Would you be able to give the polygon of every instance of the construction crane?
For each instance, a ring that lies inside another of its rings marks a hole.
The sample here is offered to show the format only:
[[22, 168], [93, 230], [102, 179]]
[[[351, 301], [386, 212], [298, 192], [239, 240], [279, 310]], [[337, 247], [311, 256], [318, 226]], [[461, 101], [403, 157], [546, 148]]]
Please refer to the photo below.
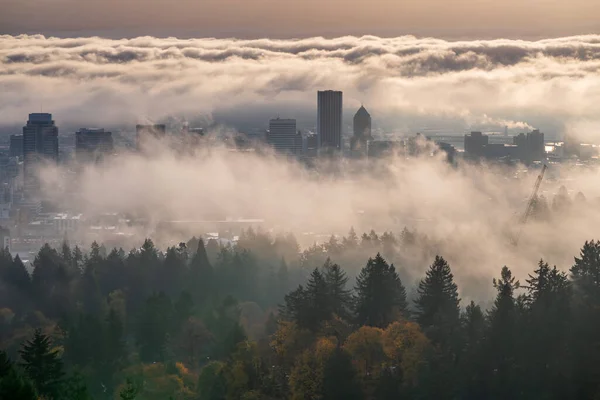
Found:
[[536, 180], [533, 191], [528, 201], [527, 206], [525, 212], [521, 217], [518, 222], [518, 229], [516, 235], [512, 239], [513, 245], [517, 246], [525, 224], [526, 224], [533, 211], [537, 197], [538, 192], [548, 166], [544, 164], [541, 171]]

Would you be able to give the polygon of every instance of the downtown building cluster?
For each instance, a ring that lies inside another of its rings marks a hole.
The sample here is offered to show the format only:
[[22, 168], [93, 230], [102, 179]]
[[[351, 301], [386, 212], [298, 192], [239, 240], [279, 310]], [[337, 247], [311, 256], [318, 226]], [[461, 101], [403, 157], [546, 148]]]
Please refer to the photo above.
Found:
[[[175, 151], [188, 151], [198, 145], [212, 146], [215, 133], [208, 127], [191, 127], [186, 123], [176, 128], [165, 124], [138, 124], [125, 142], [116, 142], [112, 132], [102, 128], [80, 128], [72, 135], [59, 135], [59, 129], [50, 113], [31, 113], [20, 135], [10, 135], [8, 151], [0, 156], [0, 225], [11, 229], [0, 229], [0, 241], [17, 246], [16, 252], [28, 248], [37, 249], [42, 242], [62, 241], [65, 236], [76, 237], [82, 229], [102, 232], [102, 237], [108, 231], [120, 236], [133, 221], [108, 210], [102, 215], [91, 217], [44, 202], [43, 189], [39, 180], [39, 169], [60, 163], [66, 164], [74, 180], [79, 179], [77, 171], [85, 165], [107, 163], [123, 149], [133, 148], [142, 155], [152, 157], [152, 151], [163, 147], [162, 139], [169, 138], [169, 145], [176, 143]], [[449, 162], [453, 163], [459, 158], [469, 162], [519, 162], [527, 165], [544, 161], [550, 157], [543, 133], [538, 130], [509, 137], [506, 129], [503, 135], [474, 132], [463, 136], [418, 134], [406, 136], [397, 134], [386, 136], [373, 129], [373, 120], [366, 107], [362, 105], [356, 111], [352, 110], [353, 117], [345, 122], [343, 95], [342, 91], [327, 90], [317, 92], [315, 125], [303, 130], [292, 116], [279, 116], [268, 120], [268, 128], [258, 135], [246, 133], [217, 139], [234, 151], [254, 151], [271, 148], [274, 153], [284, 158], [295, 158], [309, 166], [317, 165], [311, 161], [320, 158], [333, 159], [349, 158], [363, 160], [377, 160], [391, 154], [408, 157], [424, 154], [445, 153]], [[569, 146], [563, 146], [564, 154], [584, 155], [583, 148], [571, 142]], [[117, 131], [117, 140], [123, 139]], [[458, 149], [464, 145], [464, 152]], [[243, 224], [249, 221], [235, 221]]]

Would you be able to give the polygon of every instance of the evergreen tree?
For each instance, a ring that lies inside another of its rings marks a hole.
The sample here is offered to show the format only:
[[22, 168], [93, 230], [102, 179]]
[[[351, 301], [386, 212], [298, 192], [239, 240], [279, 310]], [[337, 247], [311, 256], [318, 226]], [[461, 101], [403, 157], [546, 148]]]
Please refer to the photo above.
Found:
[[318, 330], [322, 323], [330, 319], [332, 315], [332, 307], [328, 283], [326, 282], [325, 278], [319, 269], [315, 268], [310, 276], [306, 286], [306, 304], [303, 306], [307, 308], [305, 315], [305, 319], [297, 321], [300, 327], [306, 328], [314, 332]]
[[434, 346], [434, 353], [431, 359], [427, 378], [437, 383], [431, 388], [429, 394], [432, 398], [447, 399], [455, 398], [458, 394], [460, 379], [457, 368], [462, 345], [461, 340], [461, 331], [458, 290], [453, 278], [450, 267], [442, 257], [436, 256], [434, 262], [426, 273], [426, 277], [420, 281], [417, 291], [417, 296], [415, 300], [416, 310], [416, 319], [431, 342]]
[[33, 263], [33, 271], [31, 281], [32, 293], [35, 297], [37, 305], [37, 309], [43, 312], [46, 316], [53, 317], [60, 317], [68, 315], [73, 305], [70, 299], [70, 285], [72, 277], [66, 267], [56, 250], [45, 244], [38, 253]]
[[548, 396], [545, 398], [568, 398], [572, 397], [571, 389], [568, 384], [572, 375], [571, 367], [570, 352], [567, 347], [571, 325], [571, 309], [570, 305], [571, 289], [566, 273], [559, 271], [556, 267], [550, 268], [548, 264], [540, 260], [538, 267], [527, 281], [527, 286], [529, 306], [529, 322], [526, 332], [527, 365], [524, 369], [528, 378], [528, 387], [524, 391], [531, 396]]
[[58, 350], [51, 350], [51, 342], [48, 336], [41, 333], [41, 330], [36, 329], [33, 338], [25, 343], [19, 352], [21, 356], [24, 370], [33, 383], [39, 395], [44, 396], [50, 399], [60, 399], [60, 390], [63, 380], [63, 365], [61, 360], [58, 356]]
[[575, 263], [570, 270], [572, 278], [575, 284], [575, 288], [586, 302], [590, 302], [596, 304], [600, 304], [600, 242], [590, 241], [586, 241], [580, 253], [580, 257], [575, 259]]
[[475, 400], [487, 397], [486, 391], [485, 372], [485, 358], [483, 354], [483, 342], [485, 335], [486, 324], [485, 317], [479, 305], [472, 302], [466, 307], [465, 311], [461, 317], [464, 333], [465, 346], [463, 355], [459, 361], [461, 366], [460, 370], [464, 372], [463, 379], [461, 380], [462, 390], [462, 398]]
[[32, 293], [31, 290], [31, 281], [30, 276], [18, 255], [12, 260], [8, 251], [0, 250], [8, 257], [2, 257], [0, 269], [0, 283], [4, 282], [6, 287], [5, 292], [0, 295], [3, 299], [0, 305], [5, 305], [17, 313], [23, 313], [30, 307]]
[[432, 342], [435, 344], [445, 344], [452, 337], [456, 338], [457, 329], [459, 325], [459, 300], [457, 286], [454, 282], [452, 273], [449, 265], [442, 257], [436, 256], [434, 262], [426, 273], [426, 277], [420, 281], [417, 291], [417, 297], [415, 301], [416, 309], [416, 319]]
[[577, 389], [576, 398], [591, 398], [600, 392], [600, 352], [593, 350], [600, 348], [600, 241], [586, 241], [580, 252], [580, 256], [575, 258], [575, 262], [571, 269], [574, 294], [573, 303], [574, 323], [571, 338], [574, 360], [574, 375]]
[[159, 269], [157, 278], [156, 287], [170, 296], [176, 296], [187, 283], [187, 253], [184, 247], [180, 246], [179, 248], [173, 247], [168, 248], [167, 250], [165, 259]]
[[192, 294], [197, 304], [200, 304], [207, 299], [214, 290], [213, 286], [215, 283], [213, 268], [208, 258], [206, 249], [204, 245], [204, 241], [200, 238], [197, 250], [191, 261], [190, 268], [190, 275], [188, 291]]
[[490, 322], [486, 352], [489, 365], [489, 373], [491, 374], [490, 391], [493, 396], [498, 399], [513, 398], [517, 395], [518, 382], [516, 380], [518, 376], [520, 367], [518, 363], [520, 346], [518, 342], [519, 338], [517, 327], [518, 319], [516, 301], [514, 297], [514, 291], [520, 287], [520, 283], [512, 275], [511, 270], [504, 266], [501, 271], [501, 278], [493, 280], [493, 284], [497, 291], [497, 295], [493, 306], [489, 314], [489, 322]]
[[384, 328], [392, 322], [401, 317], [407, 318], [408, 314], [408, 310], [406, 298], [406, 291], [393, 265], [389, 265], [378, 253], [375, 259], [369, 259], [368, 263], [361, 271], [357, 279], [355, 290], [356, 292], [356, 300], [355, 298], [357, 323], [360, 325], [366, 325]]
[[331, 312], [343, 319], [350, 320], [353, 301], [351, 292], [346, 286], [348, 279], [345, 272], [341, 269], [339, 265], [332, 263], [328, 257], [323, 267], [323, 273], [326, 284], [328, 288], [328, 303], [331, 308]]
[[352, 250], [358, 247], [359, 239], [354, 229], [354, 227], [351, 227], [347, 237], [344, 237], [342, 242], [345, 250]]
[[279, 309], [279, 313], [282, 318], [286, 320], [293, 321], [297, 322], [304, 319], [304, 313], [307, 307], [306, 308], [307, 297], [306, 292], [303, 286], [299, 285], [296, 289], [287, 294], [284, 298], [284, 302]]

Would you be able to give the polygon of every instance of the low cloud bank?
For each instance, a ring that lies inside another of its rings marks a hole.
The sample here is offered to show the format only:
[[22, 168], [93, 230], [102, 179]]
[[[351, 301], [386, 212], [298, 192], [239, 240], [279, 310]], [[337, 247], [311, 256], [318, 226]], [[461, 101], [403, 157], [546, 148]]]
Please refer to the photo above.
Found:
[[583, 118], [597, 120], [597, 105], [600, 100], [600, 35], [590, 35], [537, 41], [503, 40], [451, 42], [437, 39], [407, 36], [395, 38], [364, 37], [314, 38], [300, 40], [164, 39], [145, 37], [123, 40], [112, 40], [95, 37], [62, 39], [40, 36], [4, 36], [0, 40], [0, 125], [22, 125], [27, 114], [43, 106], [65, 125], [128, 125], [142, 119], [159, 120], [173, 115], [190, 117], [218, 115], [235, 120], [235, 115], [249, 108], [260, 114], [275, 116], [282, 112], [291, 117], [298, 117], [304, 128], [313, 128], [315, 124], [316, 91], [329, 88], [343, 90], [348, 114], [362, 103], [368, 106], [380, 127], [408, 131], [420, 128], [474, 129], [483, 127], [524, 129], [535, 125], [551, 135], [561, 135], [575, 121]]

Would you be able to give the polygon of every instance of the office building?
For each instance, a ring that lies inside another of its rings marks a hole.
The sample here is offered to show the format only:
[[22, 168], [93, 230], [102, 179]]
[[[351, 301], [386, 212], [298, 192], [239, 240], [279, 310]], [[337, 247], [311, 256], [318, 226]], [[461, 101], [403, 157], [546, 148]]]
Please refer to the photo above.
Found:
[[166, 126], [163, 124], [145, 125], [141, 125], [137, 124], [136, 127], [136, 142], [138, 150], [145, 145], [148, 139], [158, 139], [166, 137]]
[[317, 125], [317, 132], [319, 143], [319, 149], [330, 150], [342, 150], [342, 112], [343, 106], [342, 91], [327, 91], [318, 91], [318, 98]]
[[23, 135], [10, 135], [10, 139], [9, 156], [12, 157], [22, 157], [23, 155]]
[[76, 158], [78, 162], [100, 161], [106, 156], [112, 153], [114, 148], [113, 142], [112, 133], [100, 128], [83, 128], [76, 132], [75, 139], [75, 148]]
[[353, 121], [353, 136], [351, 140], [351, 151], [353, 155], [366, 155], [367, 151], [367, 145], [368, 141], [373, 140], [371, 133], [372, 128], [371, 125], [372, 123], [370, 115], [363, 105], [362, 105], [355, 115]]
[[464, 140], [464, 144], [465, 156], [472, 159], [476, 159], [485, 156], [485, 149], [488, 144], [489, 138], [487, 135], [483, 135], [482, 132], [471, 132], [471, 135], [465, 135]]
[[52, 119], [52, 115], [48, 113], [31, 113], [27, 125], [23, 127], [23, 146], [24, 168], [24, 187], [28, 195], [32, 195], [39, 190], [39, 184], [36, 173], [36, 169], [42, 161], [49, 161], [56, 164], [58, 160], [58, 129]]
[[513, 143], [517, 148], [516, 154], [518, 159], [527, 164], [536, 161], [542, 161], [545, 157], [545, 142], [543, 133], [536, 129], [533, 131], [526, 134], [525, 133], [521, 133], [513, 138]]
[[269, 130], [267, 134], [267, 143], [274, 148], [277, 152], [291, 154], [297, 154], [297, 137], [298, 133], [296, 129], [296, 119], [283, 119], [277, 118], [269, 120]]

